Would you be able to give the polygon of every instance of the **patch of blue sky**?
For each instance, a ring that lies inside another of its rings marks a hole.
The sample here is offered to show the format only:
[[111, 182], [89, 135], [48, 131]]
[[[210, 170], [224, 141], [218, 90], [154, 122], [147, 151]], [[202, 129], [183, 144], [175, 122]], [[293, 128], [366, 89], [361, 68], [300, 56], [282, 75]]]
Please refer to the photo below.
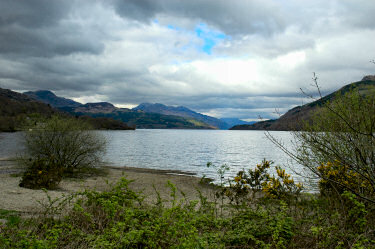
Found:
[[[195, 28], [193, 32], [192, 31], [184, 30], [184, 29], [174, 25], [170, 24], [166, 26], [168, 29], [180, 32], [185, 32], [194, 35], [200, 39], [203, 40], [203, 43], [195, 46], [198, 50], [209, 55], [213, 54], [212, 53], [212, 49], [220, 42], [224, 40], [229, 40], [232, 38], [231, 37], [222, 32], [215, 30], [211, 29], [204, 23], [199, 23]], [[183, 50], [185, 50], [192, 47], [192, 44], [188, 44], [179, 48]], [[157, 21], [158, 20], [153, 21], [156, 23]]]
[[212, 49], [221, 41], [226, 39], [230, 39], [230, 36], [229, 36], [224, 33], [210, 29], [209, 28], [206, 24], [202, 23], [201, 23], [196, 26], [195, 31], [196, 36], [204, 40], [203, 46], [201, 48], [202, 51], [207, 54], [211, 54], [212, 53]]

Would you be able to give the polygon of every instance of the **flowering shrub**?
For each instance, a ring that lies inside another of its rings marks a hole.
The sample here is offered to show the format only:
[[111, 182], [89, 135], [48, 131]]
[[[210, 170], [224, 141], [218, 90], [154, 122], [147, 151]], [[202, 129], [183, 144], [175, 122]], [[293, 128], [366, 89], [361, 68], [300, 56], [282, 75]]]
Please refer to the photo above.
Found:
[[27, 168], [22, 177], [21, 181], [19, 185], [22, 187], [34, 189], [39, 189], [43, 188], [50, 189], [56, 188], [62, 179], [63, 175], [63, 169], [52, 157], [48, 158], [43, 158], [37, 157], [39, 158], [31, 159], [25, 161]]
[[317, 169], [321, 177], [319, 183], [319, 187], [322, 194], [327, 194], [333, 191], [340, 194], [347, 190], [354, 191], [358, 193], [364, 194], [368, 194], [373, 195], [372, 187], [370, 182], [367, 179], [366, 175], [362, 175], [355, 171], [350, 167], [344, 164], [337, 160], [333, 162], [324, 163], [318, 166]]
[[302, 191], [303, 187], [304, 186], [300, 183], [295, 183], [291, 175], [286, 173], [285, 170], [278, 166], [276, 166], [277, 176], [277, 177], [273, 176], [268, 178], [267, 181], [263, 182], [262, 187], [263, 192], [265, 193], [267, 197], [273, 198], [282, 199], [289, 197], [293, 195], [297, 195]]
[[295, 183], [290, 174], [287, 174], [284, 169], [278, 166], [276, 168], [277, 176], [272, 176], [267, 172], [273, 163], [272, 161], [263, 160], [261, 164], [257, 164], [255, 168], [247, 171], [239, 171], [230, 184], [229, 188], [226, 188], [223, 192], [230, 200], [232, 202], [239, 204], [247, 201], [247, 197], [251, 194], [251, 200], [254, 200], [258, 193], [258, 198], [260, 191], [264, 193], [266, 197], [276, 199], [285, 199], [297, 195], [302, 191], [303, 187], [301, 183]]

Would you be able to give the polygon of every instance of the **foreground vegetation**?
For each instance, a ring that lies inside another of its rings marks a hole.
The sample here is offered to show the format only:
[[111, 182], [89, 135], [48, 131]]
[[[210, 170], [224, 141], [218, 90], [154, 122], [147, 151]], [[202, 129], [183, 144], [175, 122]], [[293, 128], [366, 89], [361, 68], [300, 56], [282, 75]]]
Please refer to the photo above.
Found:
[[241, 172], [231, 181], [229, 186], [218, 186], [214, 198], [203, 196], [197, 188], [197, 200], [177, 199], [178, 190], [172, 183], [167, 183], [170, 188], [170, 200], [162, 200], [156, 191], [157, 201], [151, 204], [144, 202], [142, 193], [137, 193], [129, 188], [129, 181], [123, 178], [108, 191], [104, 192], [88, 190], [58, 199], [50, 199], [39, 216], [30, 218], [20, 218], [13, 212], [0, 211], [1, 217], [9, 221], [0, 227], [0, 248], [373, 248], [375, 244], [375, 211], [373, 206], [359, 200], [349, 192], [344, 192], [339, 199], [300, 193], [301, 186], [295, 183], [281, 168], [274, 177], [268, 174], [270, 163], [265, 161], [255, 168], [245, 172]]

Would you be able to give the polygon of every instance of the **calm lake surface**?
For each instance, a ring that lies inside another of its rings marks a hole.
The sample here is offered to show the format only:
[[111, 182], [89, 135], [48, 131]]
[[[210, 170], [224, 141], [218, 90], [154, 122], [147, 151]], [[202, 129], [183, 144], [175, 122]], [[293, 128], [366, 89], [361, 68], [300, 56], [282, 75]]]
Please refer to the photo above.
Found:
[[[292, 162], [279, 148], [266, 138], [264, 131], [241, 131], [219, 130], [168, 130], [141, 129], [133, 131], [97, 131], [108, 140], [107, 151], [104, 160], [110, 165], [119, 167], [124, 166], [144, 168], [176, 170], [187, 172], [195, 173], [199, 176], [206, 176], [217, 180], [218, 176], [215, 169], [206, 167], [207, 162], [212, 162], [216, 167], [226, 163], [230, 168], [226, 175], [227, 177], [233, 176], [240, 170], [249, 168], [253, 168], [265, 158], [274, 161], [276, 165], [291, 167], [296, 171], [301, 171], [301, 167], [297, 164]], [[15, 156], [22, 151], [22, 133], [0, 133], [0, 158]], [[288, 132], [272, 132], [271, 134], [275, 137], [282, 140], [287, 147], [291, 146], [292, 135]], [[296, 181], [305, 182], [302, 178], [294, 174], [287, 168], [286, 170], [293, 174]]]

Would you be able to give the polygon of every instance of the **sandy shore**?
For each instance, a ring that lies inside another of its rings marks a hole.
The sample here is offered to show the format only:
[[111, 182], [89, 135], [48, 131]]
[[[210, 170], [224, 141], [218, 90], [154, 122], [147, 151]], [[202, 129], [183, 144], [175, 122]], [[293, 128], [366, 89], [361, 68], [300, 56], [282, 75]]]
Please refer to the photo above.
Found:
[[[200, 178], [178, 171], [158, 170], [134, 168], [127, 167], [121, 168], [109, 167], [108, 175], [101, 177], [92, 177], [84, 179], [65, 179], [59, 184], [59, 189], [48, 191], [48, 195], [53, 198], [58, 198], [71, 193], [87, 189], [94, 189], [101, 191], [109, 189], [109, 184], [115, 184], [122, 176], [130, 180], [135, 180], [129, 185], [133, 190], [142, 192], [147, 202], [152, 203], [156, 201], [156, 194], [153, 185], [157, 189], [163, 199], [170, 199], [170, 191], [166, 184], [169, 181], [176, 185], [179, 193], [179, 197], [181, 197], [180, 191], [184, 192], [188, 200], [198, 200], [197, 187], [207, 196], [212, 196], [213, 191], [211, 186], [200, 184]], [[41, 208], [41, 203], [47, 203], [47, 196], [43, 190], [33, 190], [19, 187], [20, 177], [15, 177], [14, 173], [19, 172], [14, 162], [2, 159], [0, 162], [0, 209], [13, 210], [18, 211], [26, 215], [40, 212]]]

